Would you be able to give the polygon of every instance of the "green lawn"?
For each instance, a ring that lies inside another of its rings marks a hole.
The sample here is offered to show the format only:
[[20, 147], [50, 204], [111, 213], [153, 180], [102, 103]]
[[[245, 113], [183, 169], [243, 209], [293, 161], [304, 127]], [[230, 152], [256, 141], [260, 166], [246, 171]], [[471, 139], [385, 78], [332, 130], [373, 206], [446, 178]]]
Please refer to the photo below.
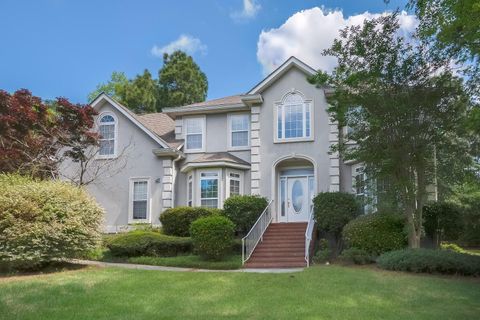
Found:
[[36, 276], [0, 278], [0, 319], [210, 319], [409, 319], [476, 319], [480, 313], [480, 279], [412, 275], [361, 268], [352, 268], [336, 266], [312, 267], [301, 273], [279, 274], [164, 272], [109, 268], [101, 269], [93, 268]]

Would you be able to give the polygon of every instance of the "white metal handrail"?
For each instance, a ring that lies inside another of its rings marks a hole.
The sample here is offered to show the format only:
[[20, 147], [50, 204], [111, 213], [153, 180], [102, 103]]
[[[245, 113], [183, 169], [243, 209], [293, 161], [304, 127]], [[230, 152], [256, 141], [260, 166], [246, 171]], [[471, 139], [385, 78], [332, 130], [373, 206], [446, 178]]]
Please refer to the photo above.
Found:
[[242, 264], [244, 264], [250, 257], [259, 242], [263, 240], [263, 235], [265, 231], [271, 222], [273, 218], [269, 208], [273, 201], [274, 200], [270, 200], [270, 201], [261, 214], [255, 223], [247, 234], [242, 240]]
[[314, 216], [313, 211], [314, 207], [312, 204], [310, 211], [306, 230], [305, 235], [305, 259], [307, 266], [308, 267], [309, 267], [310, 259], [310, 245], [312, 238], [314, 227], [315, 222], [314, 220]]

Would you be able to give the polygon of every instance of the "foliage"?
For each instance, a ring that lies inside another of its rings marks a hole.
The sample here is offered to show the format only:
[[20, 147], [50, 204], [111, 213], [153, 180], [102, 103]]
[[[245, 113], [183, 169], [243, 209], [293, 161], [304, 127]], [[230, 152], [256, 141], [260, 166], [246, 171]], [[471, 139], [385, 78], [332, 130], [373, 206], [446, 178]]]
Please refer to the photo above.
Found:
[[354, 220], [350, 221], [343, 229], [343, 238], [347, 246], [363, 250], [374, 255], [379, 255], [386, 252], [403, 248], [406, 246], [405, 221], [401, 215], [377, 212], [360, 216]]
[[480, 256], [459, 253], [448, 250], [414, 249], [406, 249], [404, 250], [392, 251], [384, 254], [377, 259], [378, 266], [383, 269], [421, 273], [431, 273], [454, 274], [470, 276], [480, 276]]
[[329, 247], [328, 241], [325, 239], [320, 239], [318, 242], [317, 246], [317, 250], [314, 255], [312, 259], [314, 263], [318, 264], [327, 262], [330, 258], [332, 254], [332, 253]]
[[241, 255], [236, 255], [226, 256], [223, 260], [219, 261], [214, 261], [206, 260], [200, 256], [196, 255], [180, 255], [182, 256], [170, 257], [133, 257], [128, 259], [128, 263], [174, 267], [193, 268], [217, 270], [227, 270], [240, 269], [242, 265]]
[[165, 234], [168, 235], [184, 237], [190, 236], [190, 227], [193, 222], [199, 218], [209, 216], [218, 213], [218, 209], [212, 209], [201, 207], [178, 207], [167, 209], [160, 215], [160, 221], [162, 225], [162, 229]]
[[465, 250], [461, 248], [461, 247], [454, 243], [442, 242], [440, 245], [440, 249], [444, 250], [448, 250], [460, 253], [467, 253], [469, 252]]
[[17, 91], [11, 95], [5, 91], [0, 90], [0, 172], [17, 172], [40, 177], [48, 177], [57, 176], [58, 164], [66, 158], [79, 162], [84, 156], [87, 149], [97, 144], [98, 135], [92, 132], [96, 111], [88, 105], [73, 104], [64, 98], [59, 98], [51, 104], [47, 104], [38, 97], [32, 95], [28, 90], [23, 89]]
[[458, 206], [450, 202], [434, 202], [425, 206], [423, 211], [424, 215], [424, 228], [426, 235], [433, 239], [438, 239], [439, 243], [444, 240], [449, 241], [458, 240], [462, 233], [463, 229], [463, 224], [461, 212]]
[[460, 208], [464, 228], [460, 237], [459, 242], [468, 246], [480, 246], [480, 191], [478, 188], [468, 189], [463, 188], [456, 191], [454, 195], [449, 200]]
[[12, 269], [32, 269], [56, 259], [74, 258], [91, 251], [99, 245], [101, 239], [100, 234], [100, 229], [103, 211], [89, 195], [84, 190], [63, 182], [55, 181], [41, 181], [15, 175], [0, 174], [0, 259]]
[[360, 214], [360, 207], [353, 194], [338, 192], [323, 192], [316, 195], [313, 201], [314, 205], [314, 210], [315, 220], [319, 230], [332, 233], [337, 239], [340, 237], [343, 227], [350, 221]]
[[348, 263], [352, 263], [360, 265], [370, 264], [375, 262], [375, 256], [363, 249], [355, 248], [356, 247], [352, 247], [342, 251], [341, 255], [339, 256], [340, 260], [341, 260]]
[[[428, 45], [420, 41], [412, 42], [399, 34], [398, 12], [363, 22], [363, 26], [349, 26], [340, 32], [340, 36], [324, 54], [337, 57], [338, 65], [329, 77], [319, 75], [309, 80], [318, 85], [335, 87], [335, 91], [328, 99], [330, 105], [329, 112], [342, 126], [347, 124], [354, 130], [350, 136], [357, 143], [353, 149], [342, 140], [338, 148], [346, 160], [353, 159], [364, 163], [372, 179], [390, 178], [391, 188], [398, 193], [400, 207], [404, 210], [408, 220], [409, 244], [413, 247], [419, 247], [422, 230], [422, 209], [427, 200], [427, 186], [434, 182], [435, 177], [441, 178], [447, 175], [451, 178], [458, 176], [454, 169], [459, 169], [458, 177], [472, 161], [467, 140], [463, 139], [465, 134], [466, 113], [472, 102], [466, 94], [461, 79], [453, 74], [448, 59], [428, 54]], [[435, 164], [434, 157], [440, 160]]]
[[175, 107], [204, 101], [206, 97], [208, 88], [208, 83], [206, 75], [201, 71], [199, 67], [195, 62], [192, 57], [181, 51], [176, 51], [169, 55], [165, 53], [163, 59], [163, 66], [159, 71], [158, 78], [159, 76], [159, 109], [166, 107]]
[[204, 257], [211, 260], [221, 260], [228, 252], [231, 249], [232, 245], [235, 226], [232, 221], [225, 217], [217, 215], [201, 218], [192, 223], [190, 231], [194, 246], [194, 247], [199, 254]]
[[102, 83], [98, 85], [95, 90], [88, 95], [88, 101], [92, 102], [95, 98], [103, 92], [115, 99], [119, 101], [122, 99], [124, 89], [128, 84], [128, 79], [124, 72], [118, 72], [114, 71], [111, 75], [111, 79], [106, 83]]
[[158, 232], [148, 231], [137, 230], [117, 235], [108, 240], [107, 245], [113, 255], [121, 257], [150, 256], [176, 256], [176, 255], [190, 252], [192, 248], [192, 243], [190, 238], [182, 237], [176, 237], [164, 235]]
[[246, 234], [251, 228], [268, 204], [268, 202], [266, 198], [255, 195], [236, 195], [238, 196], [233, 196], [225, 200], [224, 205], [224, 215], [227, 217], [235, 224], [237, 232], [241, 234]]
[[143, 113], [152, 113], [157, 111], [158, 99], [158, 89], [156, 81], [152, 77], [151, 73], [145, 68], [143, 75], [138, 75], [127, 83], [121, 91], [120, 96], [121, 97], [120, 101], [124, 104], [131, 110], [136, 113], [142, 114]]

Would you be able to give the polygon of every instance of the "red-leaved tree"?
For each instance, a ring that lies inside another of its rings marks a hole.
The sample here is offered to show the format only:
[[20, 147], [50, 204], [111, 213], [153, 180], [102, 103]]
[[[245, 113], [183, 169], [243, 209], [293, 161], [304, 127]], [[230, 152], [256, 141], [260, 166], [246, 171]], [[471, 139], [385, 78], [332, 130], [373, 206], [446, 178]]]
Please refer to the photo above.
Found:
[[67, 158], [76, 161], [81, 161], [85, 156], [85, 151], [98, 144], [98, 135], [92, 129], [94, 125], [94, 117], [97, 113], [90, 105], [73, 104], [63, 97], [51, 103], [44, 102], [41, 98], [34, 96], [27, 89], [21, 89], [12, 94], [0, 89], [0, 172], [16, 172], [44, 178], [57, 176], [58, 165]]

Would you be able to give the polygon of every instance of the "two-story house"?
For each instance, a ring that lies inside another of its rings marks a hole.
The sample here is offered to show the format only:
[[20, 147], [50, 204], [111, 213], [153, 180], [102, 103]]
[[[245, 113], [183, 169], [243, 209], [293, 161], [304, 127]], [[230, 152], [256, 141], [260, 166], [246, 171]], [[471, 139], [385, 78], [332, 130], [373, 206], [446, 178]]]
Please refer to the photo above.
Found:
[[97, 126], [102, 136], [98, 161], [110, 161], [121, 155], [129, 158], [124, 167], [114, 175], [107, 175], [89, 186], [89, 190], [106, 211], [105, 227], [108, 232], [114, 232], [132, 223], [146, 223], [159, 224], [159, 216], [164, 209], [178, 206], [200, 206], [220, 208], [228, 197], [239, 194], [258, 194], [272, 201], [271, 208], [273, 222], [291, 223], [308, 221], [313, 195], [322, 191], [338, 191], [353, 192], [352, 181], [357, 171], [354, 166], [342, 163], [337, 153], [332, 153], [329, 146], [338, 143], [339, 135], [338, 125], [332, 122], [327, 113], [326, 90], [307, 83], [307, 77], [315, 74], [315, 70], [293, 56], [246, 93], [180, 107], [164, 109], [162, 113], [136, 115], [105, 94], [101, 94], [91, 104], [98, 111]]

